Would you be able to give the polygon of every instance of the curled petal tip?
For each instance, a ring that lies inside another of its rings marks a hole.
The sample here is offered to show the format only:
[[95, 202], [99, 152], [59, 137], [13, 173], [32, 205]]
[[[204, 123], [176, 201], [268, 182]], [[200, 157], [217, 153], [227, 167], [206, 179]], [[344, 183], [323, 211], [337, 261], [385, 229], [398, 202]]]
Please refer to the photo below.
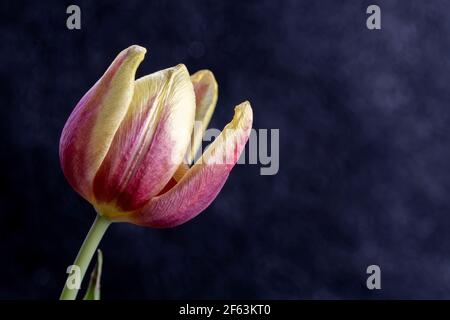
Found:
[[234, 110], [236, 111], [243, 112], [251, 112], [252, 110], [250, 102], [247, 100], [243, 102], [236, 106]]
[[182, 75], [183, 78], [189, 78], [189, 72], [187, 68], [184, 64], [179, 64], [171, 68], [167, 69], [168, 70], [172, 70], [169, 72], [171, 72], [173, 77], [178, 74], [178, 75]]
[[214, 100], [214, 106], [217, 99], [217, 95], [218, 85], [214, 75], [213, 72], [207, 69], [203, 69], [198, 71], [194, 74], [191, 77], [192, 80], [194, 84], [200, 85], [200, 87], [203, 85], [211, 86], [210, 90], [212, 91], [212, 95], [215, 97]]
[[138, 65], [142, 62], [145, 56], [147, 50], [145, 48], [138, 45], [133, 45], [125, 49], [121, 52], [119, 56], [123, 57], [124, 65], [124, 66], [129, 65], [132, 69], [136, 69]]
[[253, 113], [250, 102], [249, 101], [245, 101], [240, 104], [236, 106], [234, 110], [235, 112], [235, 118], [245, 120], [243, 121], [239, 121], [239, 120], [234, 123], [239, 124], [250, 124], [250, 126], [251, 126], [253, 118]]
[[175, 66], [174, 69], [175, 70], [181, 72], [187, 72], [185, 73], [189, 74], [187, 67], [183, 64], [179, 64]]
[[215, 78], [213, 72], [207, 69], [203, 69], [198, 71], [192, 76], [198, 78], [202, 78], [207, 77], [215, 81]]
[[133, 45], [124, 50], [128, 53], [126, 54], [135, 55], [145, 55], [147, 50], [143, 47], [138, 45]]

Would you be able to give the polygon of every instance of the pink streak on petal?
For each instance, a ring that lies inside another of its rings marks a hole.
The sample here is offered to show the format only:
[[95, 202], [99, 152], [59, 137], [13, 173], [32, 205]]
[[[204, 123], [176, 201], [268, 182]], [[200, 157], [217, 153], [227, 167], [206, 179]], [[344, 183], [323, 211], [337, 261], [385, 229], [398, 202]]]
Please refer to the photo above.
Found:
[[201, 105], [201, 103], [208, 89], [209, 85], [208, 83], [198, 82], [194, 83], [193, 83], [196, 100], [196, 104], [197, 110]]
[[[94, 193], [98, 202], [115, 202], [118, 208], [124, 211], [131, 211], [142, 207], [149, 199], [160, 191], [166, 184], [170, 180], [173, 164], [166, 160], [170, 158], [171, 146], [177, 142], [170, 139], [171, 122], [167, 120], [170, 108], [165, 107], [150, 143], [145, 144], [146, 128], [145, 124], [151, 108], [147, 108], [146, 114], [138, 118], [134, 117], [131, 121], [127, 121], [118, 131], [107, 155], [94, 181]], [[153, 99], [148, 103], [153, 104]]]
[[138, 154], [146, 135], [147, 131], [146, 121], [150, 114], [153, 107], [154, 97], [151, 97], [147, 103], [147, 107], [143, 113], [139, 117], [127, 118], [123, 121], [116, 134], [106, 156], [95, 177], [93, 187], [95, 197], [98, 202], [110, 202], [117, 198], [128, 178], [130, 172], [138, 159]]
[[172, 178], [173, 169], [178, 166], [170, 162], [172, 147], [178, 141], [173, 141], [170, 134], [173, 129], [171, 122], [166, 119], [169, 117], [169, 108], [165, 108], [165, 112], [161, 117], [156, 129], [152, 140], [148, 148], [144, 153], [142, 159], [118, 198], [118, 206], [126, 210], [134, 210], [143, 206], [148, 200], [159, 192], [167, 183]]
[[206, 209], [219, 193], [226, 181], [231, 170], [232, 166], [220, 164], [218, 165], [209, 165], [192, 177], [181, 182], [168, 192], [152, 199], [142, 210], [137, 219], [137, 224], [158, 228], [164, 228], [177, 226], [193, 218]]

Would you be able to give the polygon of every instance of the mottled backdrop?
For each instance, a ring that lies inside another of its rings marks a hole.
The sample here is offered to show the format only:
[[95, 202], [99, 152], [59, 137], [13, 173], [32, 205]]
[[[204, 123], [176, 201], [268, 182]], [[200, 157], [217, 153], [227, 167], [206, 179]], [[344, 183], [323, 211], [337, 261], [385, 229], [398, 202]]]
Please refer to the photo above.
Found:
[[[204, 67], [213, 70], [219, 82], [220, 96], [212, 127], [221, 128], [232, 118], [232, 107], [246, 98], [253, 102], [255, 128], [280, 128], [280, 172], [274, 176], [259, 176], [259, 165], [237, 166], [216, 201], [203, 214], [186, 224], [171, 230], [152, 230], [125, 224], [113, 224], [101, 245], [104, 255], [103, 299], [129, 298], [275, 298], [279, 299], [362, 298], [450, 298], [450, 1], [135, 1], [0, 1], [0, 101], [0, 299], [57, 299], [66, 277], [65, 269], [71, 263], [94, 218], [94, 209], [69, 187], [59, 166], [58, 145], [62, 127], [79, 98], [93, 85], [119, 51], [132, 44], [140, 44], [149, 50], [138, 72], [139, 76], [183, 62], [193, 72]], [[366, 7], [376, 2], [382, 9], [382, 31], [369, 31], [366, 27]], [[82, 9], [82, 30], [69, 31], [66, 27], [66, 6], [77, 3]], [[367, 265], [378, 264], [382, 271], [382, 290], [370, 291], [365, 287]]]

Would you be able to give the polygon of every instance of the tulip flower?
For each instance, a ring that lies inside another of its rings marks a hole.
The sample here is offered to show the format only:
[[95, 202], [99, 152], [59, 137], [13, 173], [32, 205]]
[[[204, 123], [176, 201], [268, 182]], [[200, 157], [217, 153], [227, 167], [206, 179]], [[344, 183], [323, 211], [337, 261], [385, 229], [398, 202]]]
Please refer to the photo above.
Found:
[[[82, 246], [74, 264], [80, 266], [82, 278], [100, 240], [111, 222], [127, 222], [143, 226], [158, 228], [174, 227], [192, 219], [205, 209], [217, 196], [238, 159], [248, 139], [252, 124], [252, 110], [248, 101], [237, 106], [232, 120], [195, 163], [191, 163], [202, 141], [202, 137], [214, 110], [217, 99], [217, 84], [212, 73], [206, 69], [190, 75], [185, 66], [181, 64], [143, 77], [135, 80], [135, 73], [146, 52], [145, 48], [134, 45], [121, 52], [94, 86], [81, 98], [64, 126], [60, 141], [60, 160], [63, 172], [70, 185], [85, 199], [93, 205], [97, 213], [97, 217]], [[66, 284], [61, 299], [75, 299], [77, 289], [69, 289]], [[199, 130], [194, 130], [194, 123], [200, 123]]]

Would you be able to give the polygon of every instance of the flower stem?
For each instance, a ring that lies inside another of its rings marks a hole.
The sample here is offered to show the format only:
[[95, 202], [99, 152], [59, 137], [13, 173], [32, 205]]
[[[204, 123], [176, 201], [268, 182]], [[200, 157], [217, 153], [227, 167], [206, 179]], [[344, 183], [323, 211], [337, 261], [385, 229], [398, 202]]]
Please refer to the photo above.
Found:
[[[97, 215], [97, 216], [82, 245], [75, 260], [74, 264], [80, 268], [80, 283], [81, 283], [91, 260], [104, 234], [111, 222], [111, 221], [101, 216], [102, 215]], [[67, 284], [69, 279], [74, 276], [70, 274], [65, 284], [59, 300], [75, 300], [79, 289], [73, 288], [74, 289], [69, 288]]]

